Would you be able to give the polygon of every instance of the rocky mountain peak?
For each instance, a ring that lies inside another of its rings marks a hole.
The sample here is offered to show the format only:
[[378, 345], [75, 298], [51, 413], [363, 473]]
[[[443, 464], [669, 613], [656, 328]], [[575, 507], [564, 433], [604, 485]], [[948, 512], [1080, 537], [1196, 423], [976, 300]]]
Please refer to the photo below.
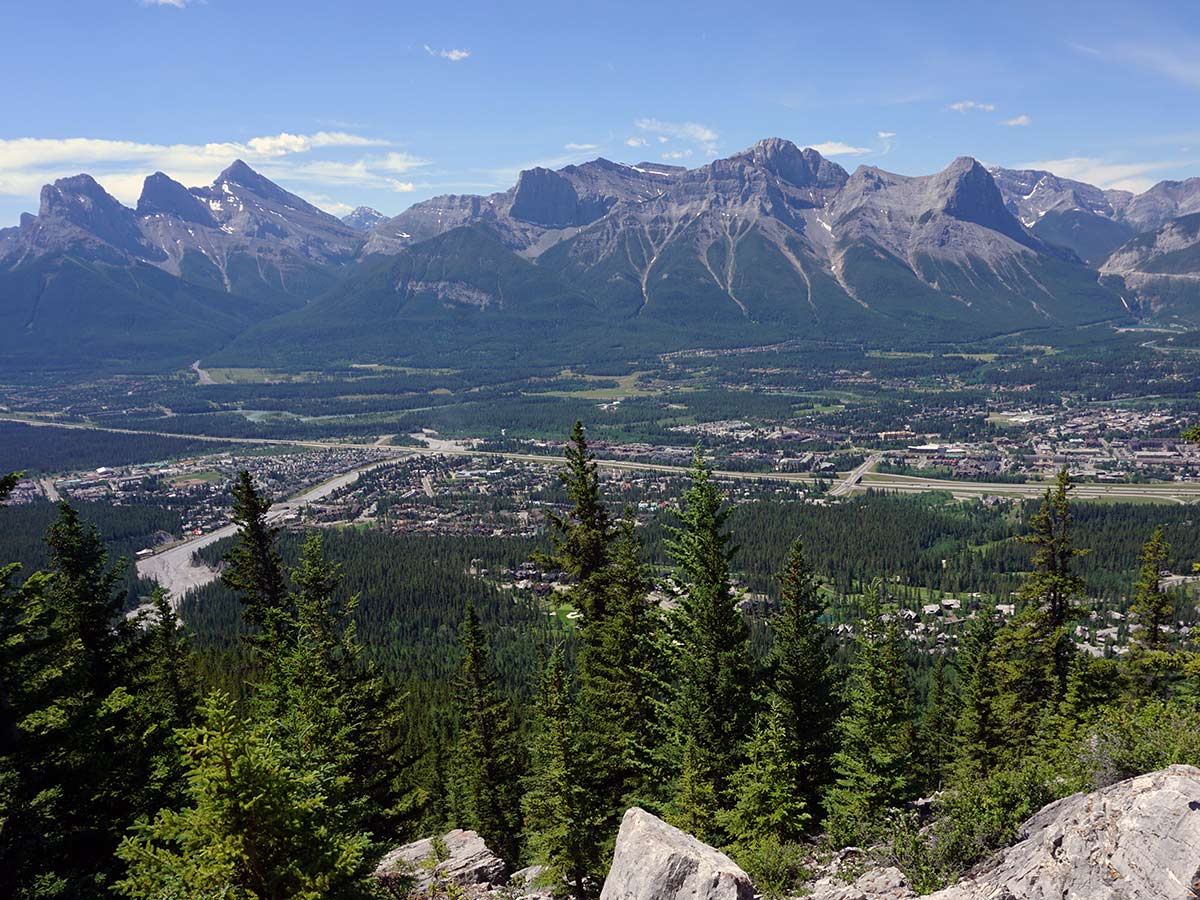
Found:
[[138, 252], [143, 250], [143, 239], [137, 225], [133, 211], [123, 206], [89, 175], [82, 174], [57, 180], [53, 184], [44, 186], [41, 195], [39, 219], [67, 223], [123, 251]]
[[568, 179], [549, 169], [537, 167], [521, 172], [516, 187], [510, 213], [515, 218], [552, 228], [578, 225], [579, 197]]
[[991, 174], [975, 158], [963, 156], [956, 159], [942, 172], [935, 176], [935, 192], [942, 198], [941, 211], [962, 221], [972, 222], [1003, 234], [1020, 243], [1031, 246], [1035, 243], [1010, 212]]
[[779, 138], [769, 138], [760, 141], [746, 150], [734, 156], [735, 160], [746, 160], [765, 169], [791, 184], [800, 187], [840, 188], [849, 176], [842, 167], [825, 159], [818, 151], [808, 148], [802, 150], [791, 141]]
[[347, 215], [343, 216], [341, 221], [345, 224], [360, 231], [369, 231], [382, 222], [386, 221], [388, 217], [373, 208], [365, 206], [359, 206]]
[[216, 223], [209, 209], [199, 199], [180, 183], [161, 172], [156, 172], [145, 179], [143, 189], [137, 205], [137, 213], [142, 216], [159, 215], [167, 215], [213, 227]]

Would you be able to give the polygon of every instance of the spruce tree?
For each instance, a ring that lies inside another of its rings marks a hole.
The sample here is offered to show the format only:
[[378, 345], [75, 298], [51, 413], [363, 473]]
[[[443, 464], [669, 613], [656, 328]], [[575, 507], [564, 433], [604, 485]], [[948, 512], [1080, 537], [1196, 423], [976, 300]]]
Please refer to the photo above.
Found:
[[957, 719], [956, 698], [949, 676], [949, 665], [944, 651], [938, 651], [930, 676], [929, 687], [918, 728], [922, 780], [924, 789], [934, 790], [940, 787], [952, 761], [955, 745], [955, 723]]
[[1082, 612], [1078, 600], [1083, 591], [1083, 580], [1072, 571], [1072, 560], [1088, 552], [1074, 547], [1069, 496], [1071, 482], [1065, 467], [1058, 474], [1054, 488], [1047, 490], [1038, 511], [1029, 519], [1030, 533], [1022, 539], [1034, 547], [1033, 570], [1018, 594], [1018, 601], [1025, 605], [1019, 615], [995, 637], [997, 694], [994, 712], [1006, 738], [1008, 756], [1019, 755], [1048, 723], [1064, 696], [1074, 648], [1069, 633], [1070, 622]]
[[378, 896], [370, 873], [369, 836], [355, 829], [329, 794], [330, 770], [323, 764], [291, 758], [269, 723], [252, 724], [238, 717], [227, 695], [213, 694], [202, 704], [199, 723], [179, 733], [187, 762], [187, 801], [180, 810], [162, 809], [152, 821], [137, 826], [116, 851], [128, 868], [116, 889], [133, 900], [159, 900], [166, 897], [225, 898], [232, 900], [284, 900], [290, 898], [349, 900]]
[[462, 662], [455, 688], [460, 721], [451, 773], [451, 811], [457, 825], [477, 831], [492, 850], [512, 865], [518, 857], [518, 835], [520, 830], [519, 785], [520, 772], [516, 752], [517, 742], [508, 706], [501, 694], [491, 665], [489, 648], [473, 603], [468, 603], [460, 636]]
[[272, 505], [270, 498], [259, 493], [248, 471], [242, 469], [233, 488], [233, 519], [238, 527], [238, 542], [226, 556], [226, 566], [221, 579], [240, 599], [243, 605], [243, 618], [248, 625], [260, 632], [277, 626], [287, 605], [287, 589], [283, 563], [275, 543], [278, 528], [267, 523], [267, 515]]
[[847, 687], [846, 709], [838, 723], [839, 747], [833, 758], [836, 780], [827, 797], [828, 831], [835, 845], [843, 846], [871, 837], [870, 828], [879, 824], [885, 810], [896, 808], [909, 799], [914, 785], [912, 703], [904, 648], [895, 617], [888, 614], [886, 623], [881, 604], [881, 586], [877, 581], [867, 590], [867, 616], [860, 624], [856, 645], [856, 654]]
[[1140, 567], [1130, 611], [1137, 623], [1134, 636], [1135, 646], [1143, 650], [1151, 651], [1163, 649], [1167, 641], [1166, 630], [1170, 625], [1174, 608], [1171, 599], [1162, 589], [1162, 575], [1172, 551], [1160, 527], [1156, 528], [1149, 540], [1144, 545], [1139, 558]]
[[613, 527], [601, 495], [598, 466], [588, 446], [582, 422], [576, 421], [564, 452], [566, 465], [559, 475], [571, 503], [571, 510], [565, 517], [554, 512], [549, 515], [554, 553], [544, 561], [558, 566], [577, 581], [571, 595], [578, 610], [582, 613], [584, 626], [583, 637], [587, 641], [589, 625], [604, 618], [606, 600], [605, 577], [610, 558], [610, 547], [613, 537]]
[[960, 710], [955, 730], [957, 744], [954, 764], [956, 777], [969, 780], [990, 775], [998, 764], [1006, 739], [997, 709], [997, 670], [998, 666], [996, 642], [998, 627], [994, 614], [986, 613], [979, 615], [966, 632], [960, 656], [961, 689]]
[[733, 776], [731, 786], [735, 802], [732, 809], [719, 817], [733, 843], [747, 849], [772, 845], [779, 846], [794, 843], [803, 838], [814, 817], [803, 790], [797, 787], [806, 784], [809, 774], [798, 758], [790, 731], [791, 711], [781, 697], [773, 696], [766, 711], [758, 716], [745, 753], [746, 760]]
[[588, 787], [578, 782], [579, 768], [575, 755], [576, 741], [563, 651], [559, 646], [552, 654], [543, 675], [530, 745], [529, 773], [522, 802], [527, 830], [527, 849], [532, 858], [544, 863], [555, 894], [569, 894], [580, 900], [594, 896], [603, 877], [603, 842], [597, 831], [598, 823], [588, 813], [598, 807], [594, 797], [589, 796]]
[[788, 771], [795, 775], [793, 788], [813, 819], [818, 815], [822, 793], [829, 780], [829, 764], [833, 749], [833, 731], [837, 713], [835, 676], [829, 649], [829, 633], [820, 620], [824, 609], [815, 576], [806, 559], [801, 542], [797, 540], [791, 546], [780, 577], [781, 609], [770, 621], [774, 643], [767, 662], [771, 688], [780, 708], [777, 717], [785, 731], [785, 743], [789, 757]]
[[703, 840], [718, 840], [722, 837], [716, 812], [733, 804], [729, 780], [741, 763], [743, 747], [752, 713], [751, 670], [748, 629], [731, 590], [729, 567], [734, 550], [725, 526], [729, 513], [712, 478], [712, 473], [697, 448], [679, 527], [672, 527], [668, 547], [673, 563], [672, 587], [679, 603], [672, 616], [672, 637], [675, 645], [677, 682], [674, 715], [677, 747], [682, 764], [680, 770], [680, 792], [674, 803], [694, 824]]

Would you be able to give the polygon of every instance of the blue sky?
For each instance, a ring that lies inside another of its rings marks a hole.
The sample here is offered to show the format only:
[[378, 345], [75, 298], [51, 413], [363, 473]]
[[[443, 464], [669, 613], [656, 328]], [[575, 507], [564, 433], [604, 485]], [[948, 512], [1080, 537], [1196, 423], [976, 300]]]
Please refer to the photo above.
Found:
[[333, 213], [368, 204], [390, 215], [434, 194], [487, 192], [509, 187], [522, 167], [563, 165], [602, 155], [620, 161], [659, 160], [694, 166], [775, 135], [818, 148], [850, 170], [862, 163], [912, 175], [936, 171], [960, 154], [1007, 166], [1035, 165], [1103, 185], [1142, 189], [1159, 180], [1200, 174], [1200, 9], [1195, 2], [774, 2], [455, 2], [270, 0], [14, 0], [0, 17], [0, 76], [7, 88], [0, 125], [0, 225], [36, 208], [40, 184], [79, 171], [91, 172], [123, 202], [134, 203], [143, 177], [159, 168], [189, 185], [207, 183], [235, 156]]

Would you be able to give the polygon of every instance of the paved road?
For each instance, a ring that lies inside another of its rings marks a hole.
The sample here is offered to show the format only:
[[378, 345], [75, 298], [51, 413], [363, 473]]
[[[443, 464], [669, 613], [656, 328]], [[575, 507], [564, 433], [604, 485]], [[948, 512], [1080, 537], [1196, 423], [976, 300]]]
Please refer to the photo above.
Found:
[[854, 491], [865, 475], [873, 469], [883, 458], [882, 454], [876, 453], [871, 455], [861, 464], [830, 489], [829, 496], [834, 497], [844, 496]]

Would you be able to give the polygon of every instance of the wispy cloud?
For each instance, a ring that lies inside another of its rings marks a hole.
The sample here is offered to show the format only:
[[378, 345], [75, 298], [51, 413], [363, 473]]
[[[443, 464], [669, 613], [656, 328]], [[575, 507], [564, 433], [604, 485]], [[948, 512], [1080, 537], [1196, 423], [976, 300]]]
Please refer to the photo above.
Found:
[[471, 57], [471, 51], [464, 48], [456, 48], [438, 49], [426, 44], [423, 46], [426, 53], [431, 56], [447, 60], [451, 62], [459, 62]]
[[691, 156], [694, 152], [690, 149], [679, 151], [668, 151], [661, 154], [661, 158], [667, 160], [680, 160]]
[[564, 149], [569, 151], [584, 152], [590, 152], [598, 149], [598, 145], [591, 143], [577, 143], [571, 142], [564, 145]]
[[668, 122], [653, 118], [640, 118], [635, 123], [637, 128], [660, 138], [684, 140], [706, 145], [712, 145], [718, 140], [719, 136], [715, 130], [705, 125], [694, 122]]
[[1179, 160], [1124, 163], [1090, 157], [1073, 157], [1069, 158], [1035, 161], [1021, 164], [1018, 168], [1046, 170], [1060, 176], [1086, 182], [1107, 189], [1119, 189], [1137, 192], [1145, 191], [1161, 179], [1153, 176], [1155, 172], [1165, 172], [1177, 168], [1187, 163]]
[[811, 145], [811, 149], [815, 150], [823, 156], [856, 156], [869, 154], [875, 151], [871, 148], [854, 146], [840, 141], [831, 141]]
[[1119, 58], [1141, 67], [1155, 72], [1188, 87], [1200, 88], [1200, 43], [1193, 42], [1183, 46], [1169, 46], [1158, 44], [1124, 44], [1117, 47], [1115, 53]]
[[141, 5], [148, 7], [168, 7], [181, 9], [191, 5], [196, 5], [205, 1], [203, 0], [140, 0]]
[[995, 105], [991, 103], [981, 102], [973, 100], [963, 100], [951, 104], [945, 108], [949, 111], [953, 111], [963, 113], [974, 111], [980, 111], [991, 112], [995, 110]]
[[880, 131], [876, 133], [882, 144], [882, 149], [881, 153], [884, 155], [890, 153], [893, 147], [893, 143], [896, 133], [889, 131]]
[[624, 142], [627, 147], [635, 148], [647, 146], [647, 139], [639, 137], [629, 137]]
[[1010, 127], [1023, 127], [1031, 125], [1032, 121], [1030, 117], [1026, 114], [1022, 114], [1008, 119], [1002, 120], [1000, 124]]

